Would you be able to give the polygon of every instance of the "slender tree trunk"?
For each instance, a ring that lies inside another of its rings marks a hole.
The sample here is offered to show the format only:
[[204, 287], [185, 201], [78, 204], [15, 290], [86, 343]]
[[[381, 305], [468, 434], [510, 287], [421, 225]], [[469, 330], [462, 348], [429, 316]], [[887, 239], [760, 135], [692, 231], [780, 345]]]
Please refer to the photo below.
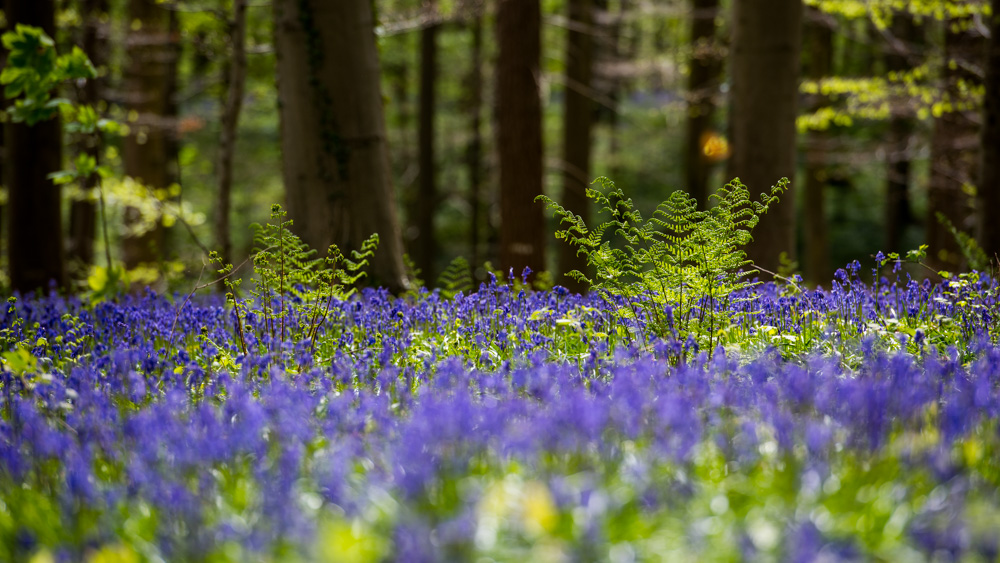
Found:
[[[0, 122], [0, 185], [4, 185], [6, 181], [6, 174], [5, 170], [9, 157], [7, 152], [6, 137], [6, 126]], [[7, 209], [3, 201], [0, 201], [0, 252], [3, 252], [7, 239], [5, 219]], [[8, 53], [6, 48], [0, 43], [0, 69], [6, 67]], [[0, 107], [7, 108], [7, 102], [3, 88], [0, 88]], [[6, 32], [9, 28], [5, 25], [0, 25], [0, 35]], [[0, 7], [6, 8], [5, 3], [0, 3]]]
[[[83, 187], [87, 197], [71, 201], [70, 212], [68, 258], [70, 263], [77, 268], [75, 276], [86, 276], [87, 268], [95, 262], [94, 252], [97, 221], [97, 202], [91, 192], [99, 188], [100, 177], [96, 172], [85, 181]], [[108, 0], [84, 0], [82, 8], [84, 21], [82, 47], [96, 68], [105, 66], [107, 58], [107, 36], [106, 27], [101, 20], [108, 12]], [[97, 78], [86, 81], [78, 93], [79, 103], [97, 108], [103, 96], [104, 79]], [[101, 158], [101, 137], [100, 133], [80, 137], [79, 150], [93, 158], [99, 165]]]
[[[131, 27], [127, 40], [129, 58], [124, 77], [125, 104], [136, 120], [129, 123], [130, 132], [124, 143], [124, 165], [126, 174], [152, 189], [165, 189], [171, 184], [172, 141], [176, 128], [173, 98], [175, 81], [178, 36], [174, 33], [176, 14], [155, 0], [129, 0], [129, 20], [142, 24]], [[131, 207], [125, 209], [125, 224], [130, 230], [139, 227], [138, 232], [122, 237], [123, 260], [126, 268], [132, 269], [142, 264], [154, 264], [161, 259], [165, 240], [165, 231], [157, 218], [154, 226], [143, 220], [138, 209]]]
[[708, 206], [709, 189], [708, 184], [712, 161], [705, 153], [705, 143], [712, 130], [715, 111], [715, 102], [721, 79], [722, 64], [716, 39], [716, 28], [715, 21], [718, 14], [718, 0], [691, 0], [692, 9], [691, 30], [692, 57], [689, 63], [686, 140], [685, 145], [685, 169], [688, 191], [698, 202], [699, 208], [704, 209]]
[[987, 53], [982, 135], [981, 139], [980, 172], [978, 188], [978, 241], [987, 256], [995, 261], [1000, 263], [1000, 220], [995, 216], [1000, 208], [1000, 1], [995, 0], [991, 1], [992, 15], [989, 20], [990, 35]]
[[[61, 212], [61, 190], [48, 179], [48, 174], [62, 169], [62, 128], [58, 117], [32, 125], [9, 122], [5, 123], [6, 158], [4, 169], [4, 184], [8, 190], [8, 249], [11, 286], [13, 290], [25, 292], [46, 288], [51, 281], [65, 287], [65, 255], [63, 247]], [[4, 10], [9, 27], [22, 24], [40, 27], [50, 36], [55, 37], [55, 8], [53, 0], [39, 0], [28, 2], [21, 0], [7, 0]]]
[[635, 41], [628, 43], [624, 40], [622, 31], [625, 19], [631, 8], [630, 0], [620, 0], [617, 12], [612, 16], [609, 10], [608, 0], [595, 0], [595, 20], [603, 20], [604, 24], [600, 26], [601, 31], [595, 50], [595, 59], [598, 63], [594, 75], [595, 90], [606, 99], [606, 104], [599, 109], [598, 121], [606, 122], [609, 134], [608, 158], [610, 162], [610, 174], [613, 179], [621, 176], [619, 129], [619, 101], [627, 86], [626, 80], [613, 68], [635, 58]]
[[[890, 118], [887, 143], [888, 147], [886, 212], [885, 217], [887, 251], [902, 252], [902, 240], [905, 229], [913, 221], [909, 193], [911, 178], [910, 142], [913, 134], [914, 123], [911, 111], [906, 107], [908, 100], [895, 100]], [[900, 72], [913, 68], [908, 59], [909, 51], [909, 44], [917, 38], [917, 28], [912, 16], [906, 12], [901, 11], [894, 14], [892, 31], [895, 40], [888, 45], [885, 60], [886, 70], [890, 72]]]
[[[730, 176], [737, 176], [746, 184], [753, 195], [765, 192], [783, 177], [793, 179], [796, 169], [796, 125], [803, 4], [798, 0], [741, 0], [734, 3], [734, 33], [731, 64], [732, 74], [731, 103], [732, 155], [730, 161]], [[776, 272], [780, 262], [779, 257], [783, 252], [791, 259], [795, 259], [795, 203], [794, 190], [790, 188], [762, 219], [754, 231], [754, 242], [748, 247], [748, 257], [763, 268]]]
[[[436, 103], [435, 96], [437, 74], [437, 35], [440, 26], [436, 23], [429, 23], [420, 31], [420, 86], [418, 147], [419, 183], [417, 201], [417, 264], [427, 282], [432, 283], [435, 278], [434, 265], [437, 249], [437, 244], [434, 229], [434, 220], [437, 208], [438, 197], [436, 185], [435, 134], [434, 128]], [[434, 4], [430, 3], [430, 9], [434, 11]]]
[[472, 47], [469, 71], [466, 81], [467, 92], [466, 97], [467, 110], [469, 117], [469, 140], [466, 149], [466, 164], [468, 172], [471, 222], [469, 239], [471, 260], [470, 265], [474, 273], [483, 260], [481, 247], [483, 225], [482, 184], [482, 158], [483, 146], [481, 128], [481, 120], [483, 93], [483, 75], [482, 71], [483, 53], [482, 14], [477, 14], [471, 22]]
[[539, 83], [540, 75], [540, 34], [541, 16], [539, 0], [500, 0], [497, 15], [497, 28], [499, 48], [497, 63], [496, 114], [500, 175], [501, 221], [500, 245], [501, 265], [505, 272], [510, 268], [518, 276], [526, 266], [536, 273], [545, 270], [545, 225], [542, 206], [533, 200], [543, 192], [543, 153]]
[[[810, 131], [806, 137], [804, 210], [805, 250], [806, 254], [805, 271], [807, 281], [816, 284], [827, 283], [830, 278], [830, 261], [828, 228], [826, 216], [825, 189], [829, 174], [827, 155], [830, 149], [829, 134], [824, 131]], [[806, 13], [805, 33], [803, 50], [808, 58], [807, 73], [809, 78], [816, 80], [831, 76], [833, 59], [832, 28], [818, 9], [810, 7]], [[823, 103], [821, 97], [810, 101], [814, 111]]]
[[[569, 28], [567, 34], [565, 82], [565, 100], [563, 118], [563, 140], [562, 189], [561, 203], [564, 207], [588, 222], [590, 217], [590, 204], [586, 192], [590, 179], [590, 170], [592, 135], [592, 123], [595, 111], [593, 96], [593, 66], [594, 6], [592, 0], [569, 0], [568, 5]], [[586, 258], [577, 253], [578, 248], [562, 240], [559, 245], [559, 259], [560, 283], [575, 292], [586, 291], [586, 285], [568, 276], [571, 271], [587, 272]]]
[[372, 233], [378, 233], [381, 242], [374, 258], [372, 281], [397, 292], [407, 288], [402, 257], [402, 244], [390, 179], [388, 153], [372, 7], [370, 0], [278, 0], [274, 1], [278, 66], [278, 85], [284, 177], [288, 212], [297, 233], [312, 247], [322, 250], [335, 243], [345, 252], [355, 249]]
[[232, 243], [230, 233], [230, 217], [233, 176], [233, 165], [239, 118], [242, 106], [246, 74], [246, 16], [248, 0], [234, 0], [233, 18], [230, 24], [230, 43], [232, 47], [232, 55], [228, 70], [228, 80], [227, 95], [222, 113], [218, 171], [219, 190], [216, 211], [217, 215], [215, 227], [216, 243], [221, 249], [221, 255], [224, 264], [232, 263]]
[[940, 213], [958, 230], [968, 232], [973, 231], [973, 199], [964, 186], [975, 184], [978, 171], [979, 157], [977, 150], [980, 143], [978, 117], [972, 111], [958, 107], [962, 87], [982, 82], [969, 68], [970, 64], [979, 64], [982, 59], [983, 41], [973, 29], [958, 32], [955, 28], [969, 23], [961, 20], [946, 21], [945, 54], [948, 61], [943, 71], [944, 86], [943, 95], [956, 107], [935, 119], [931, 142], [931, 165], [928, 197], [927, 238], [929, 263], [936, 269], [953, 270], [963, 267], [964, 261], [959, 244], [948, 228], [940, 222], [936, 214]]

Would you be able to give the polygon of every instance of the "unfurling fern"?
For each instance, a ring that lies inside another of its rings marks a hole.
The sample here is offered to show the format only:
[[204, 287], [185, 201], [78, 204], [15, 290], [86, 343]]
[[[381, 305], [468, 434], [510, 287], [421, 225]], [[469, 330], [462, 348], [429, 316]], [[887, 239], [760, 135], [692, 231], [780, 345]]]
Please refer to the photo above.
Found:
[[751, 264], [742, 248], [752, 240], [751, 233], [761, 217], [787, 187], [788, 181], [784, 178], [758, 201], [752, 200], [746, 187], [737, 178], [712, 196], [713, 207], [705, 211], [698, 211], [696, 200], [681, 191], [674, 191], [646, 221], [623, 191], [603, 176], [595, 181], [601, 188], [588, 187], [587, 194], [608, 217], [607, 221], [592, 229], [579, 217], [546, 196], [540, 196], [560, 219], [563, 228], [555, 236], [576, 246], [594, 272], [592, 279], [577, 270], [568, 275], [587, 284], [618, 306], [619, 315], [646, 341], [653, 337], [697, 338], [711, 350], [719, 334], [736, 320], [730, 306], [737, 294], [753, 285], [747, 278]]
[[[378, 245], [378, 234], [373, 234], [363, 242], [360, 251], [353, 251], [348, 259], [336, 245], [329, 246], [326, 258], [316, 258], [316, 252], [290, 230], [292, 224], [279, 204], [272, 205], [270, 222], [264, 225], [253, 225], [255, 248], [253, 262], [255, 274], [254, 287], [250, 292], [254, 299], [247, 302], [235, 298], [239, 281], [227, 281], [228, 299], [234, 306], [239, 340], [244, 353], [248, 353], [248, 336], [253, 334], [258, 353], [274, 351], [276, 346], [285, 341], [300, 342], [309, 341], [311, 353], [315, 351], [316, 340], [336, 301], [349, 298], [353, 293]], [[228, 275], [233, 269], [227, 265], [220, 272]]]

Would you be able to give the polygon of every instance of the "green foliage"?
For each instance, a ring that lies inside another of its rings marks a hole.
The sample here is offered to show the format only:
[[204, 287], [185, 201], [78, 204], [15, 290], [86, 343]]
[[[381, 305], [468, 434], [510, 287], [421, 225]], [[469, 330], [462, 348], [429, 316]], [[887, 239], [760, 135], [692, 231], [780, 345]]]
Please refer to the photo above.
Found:
[[698, 211], [696, 200], [682, 191], [676, 191], [645, 220], [620, 188], [604, 177], [595, 181], [602, 189], [588, 188], [587, 194], [610, 219], [591, 230], [581, 218], [549, 198], [540, 196], [556, 214], [565, 228], [556, 233], [556, 237], [576, 246], [594, 272], [593, 279], [578, 271], [570, 272], [572, 277], [589, 285], [619, 307], [619, 316], [630, 326], [641, 326], [641, 319], [654, 334], [640, 334], [643, 342], [651, 336], [684, 338], [691, 335], [712, 347], [718, 337], [732, 326], [736, 314], [728, 310], [734, 295], [753, 286], [747, 279], [751, 263], [743, 249], [752, 239], [751, 233], [761, 217], [788, 186], [784, 178], [756, 201], [752, 200], [746, 187], [736, 178], [712, 196], [714, 205], [707, 211]]
[[442, 294], [449, 298], [454, 297], [458, 292], [467, 293], [473, 290], [474, 285], [469, 263], [463, 257], [459, 256], [450, 262], [448, 266], [439, 276], [437, 284], [441, 289]]
[[14, 30], [2, 35], [3, 46], [9, 51], [7, 64], [0, 75], [0, 83], [5, 85], [4, 95], [8, 98], [17, 98], [8, 111], [12, 120], [30, 125], [55, 117], [61, 106], [69, 104], [68, 100], [53, 97], [53, 92], [63, 83], [70, 80], [91, 79], [97, 76], [96, 70], [86, 55], [79, 47], [74, 47], [68, 55], [57, 55], [54, 41], [39, 28], [18, 24]]
[[[290, 230], [292, 222], [280, 205], [274, 204], [271, 210], [270, 221], [264, 225], [254, 224], [256, 250], [253, 257], [254, 287], [250, 292], [254, 299], [248, 302], [237, 299], [239, 281], [232, 279], [233, 265], [224, 265], [219, 272], [226, 277], [227, 298], [236, 310], [238, 336], [244, 353], [249, 353], [247, 334], [254, 333], [258, 353], [274, 352], [274, 347], [285, 341], [300, 342], [309, 341], [311, 353], [316, 350], [316, 340], [329, 316], [334, 301], [347, 299], [355, 292], [357, 283], [366, 275], [364, 271], [378, 246], [378, 235], [373, 233], [349, 259], [336, 245], [330, 245], [326, 258], [316, 258], [316, 252]], [[257, 322], [248, 322], [248, 316], [252, 312]], [[212, 260], [219, 261], [218, 255], [213, 253]]]
[[990, 267], [990, 259], [973, 237], [966, 233], [957, 229], [951, 221], [942, 212], [936, 212], [936, 217], [939, 223], [947, 228], [955, 239], [970, 268], [979, 271], [987, 271]]

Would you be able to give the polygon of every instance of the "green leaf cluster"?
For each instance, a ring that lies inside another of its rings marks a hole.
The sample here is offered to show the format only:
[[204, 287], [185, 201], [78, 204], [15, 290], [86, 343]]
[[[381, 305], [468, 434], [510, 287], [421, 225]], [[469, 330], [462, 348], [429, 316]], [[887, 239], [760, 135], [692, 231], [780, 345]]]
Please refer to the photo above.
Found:
[[13, 106], [8, 109], [9, 117], [16, 122], [24, 122], [30, 125], [55, 117], [61, 106], [69, 104], [69, 100], [53, 97], [53, 93], [65, 80], [90, 79], [97, 77], [97, 71], [82, 49], [75, 47], [67, 55], [58, 55], [53, 40], [40, 28], [18, 24], [15, 30], [3, 34], [2, 43], [9, 53], [7, 63], [0, 75], [0, 83], [5, 84], [4, 95], [8, 98], [16, 98]]
[[751, 232], [762, 216], [788, 186], [787, 178], [752, 200], [746, 186], [737, 178], [713, 194], [709, 210], [699, 210], [695, 199], [683, 191], [676, 191], [656, 208], [650, 219], [644, 219], [623, 191], [603, 176], [595, 181], [599, 188], [588, 187], [587, 195], [609, 219], [591, 230], [581, 217], [546, 196], [540, 196], [556, 214], [564, 227], [555, 236], [578, 248], [593, 272], [592, 278], [577, 270], [569, 274], [619, 306], [619, 317], [646, 342], [652, 337], [681, 339], [693, 336], [711, 349], [724, 332], [733, 327], [736, 315], [730, 306], [738, 293], [756, 284], [748, 279], [751, 263], [743, 249], [752, 239]]

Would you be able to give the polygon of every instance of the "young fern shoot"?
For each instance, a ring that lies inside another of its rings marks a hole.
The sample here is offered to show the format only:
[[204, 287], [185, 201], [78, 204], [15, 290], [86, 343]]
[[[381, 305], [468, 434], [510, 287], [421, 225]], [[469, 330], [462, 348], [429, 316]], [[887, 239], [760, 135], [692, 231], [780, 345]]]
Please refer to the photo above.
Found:
[[743, 248], [752, 240], [752, 230], [789, 183], [784, 178], [757, 200], [751, 199], [748, 189], [736, 178], [711, 197], [712, 206], [707, 210], [698, 210], [696, 200], [682, 191], [674, 191], [646, 221], [620, 188], [602, 176], [586, 192], [608, 219], [592, 229], [581, 218], [546, 196], [539, 196], [554, 212], [563, 227], [554, 236], [573, 245], [584, 255], [593, 272], [592, 279], [577, 270], [568, 275], [585, 283], [617, 307], [618, 315], [643, 343], [655, 338], [695, 339], [701, 345], [708, 345], [709, 354], [737, 319], [747, 326], [751, 315], [747, 308], [736, 314], [730, 306], [734, 299], [741, 300], [757, 282], [747, 280], [752, 265]]
[[255, 246], [253, 261], [255, 276], [250, 300], [242, 300], [237, 297], [239, 281], [228, 278], [233, 266], [225, 265], [219, 272], [227, 275], [227, 298], [234, 308], [237, 334], [244, 355], [254, 351], [264, 354], [278, 351], [282, 342], [309, 342], [310, 357], [314, 355], [321, 332], [331, 314], [335, 301], [348, 299], [352, 296], [378, 246], [378, 234], [373, 234], [362, 243], [361, 249], [352, 251], [349, 259], [335, 244], [329, 247], [325, 258], [315, 258], [316, 252], [290, 230], [292, 224], [279, 204], [272, 205], [270, 221], [264, 225], [253, 225]]

